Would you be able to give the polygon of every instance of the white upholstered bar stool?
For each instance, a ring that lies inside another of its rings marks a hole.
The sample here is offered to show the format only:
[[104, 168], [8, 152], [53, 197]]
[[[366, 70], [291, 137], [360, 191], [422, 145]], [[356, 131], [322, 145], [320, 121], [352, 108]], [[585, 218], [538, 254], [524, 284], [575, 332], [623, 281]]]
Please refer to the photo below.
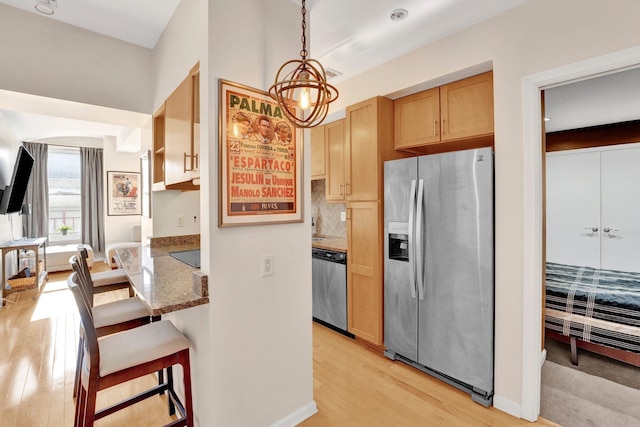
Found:
[[96, 330], [99, 337], [146, 324], [151, 322], [150, 312], [143, 301], [136, 297], [122, 299], [98, 305], [93, 305], [93, 298], [91, 278], [88, 267], [81, 259], [74, 256], [71, 260], [73, 269], [76, 274], [69, 276], [68, 281], [73, 280], [76, 284], [80, 286], [87, 304], [90, 308]]
[[[92, 296], [97, 293], [108, 292], [123, 289], [128, 289], [130, 297], [134, 297], [135, 293], [123, 268], [118, 268], [118, 269], [99, 272], [94, 273], [90, 273], [92, 288], [91, 294]], [[87, 262], [88, 256], [88, 252], [81, 243], [78, 247], [77, 261], [87, 264], [87, 271], [89, 268]], [[70, 263], [73, 263], [70, 258]]]
[[[99, 337], [119, 332], [141, 326], [150, 323], [151, 319], [150, 314], [145, 304], [138, 298], [129, 298], [115, 301], [95, 306], [93, 306], [93, 298], [90, 290], [86, 289], [91, 280], [86, 278], [89, 275], [88, 266], [79, 261], [74, 255], [70, 261], [76, 274], [69, 275], [68, 284], [70, 286], [69, 281], [74, 281], [75, 284], [81, 286], [82, 295], [87, 305], [90, 309], [97, 335]], [[81, 330], [77, 353], [76, 372], [73, 395], [75, 398], [79, 386], [80, 376], [80, 371], [83, 355], [83, 350], [84, 336]]]
[[[172, 422], [169, 426], [194, 426], [189, 356], [190, 343], [169, 320], [164, 320], [152, 323], [98, 339], [90, 309], [76, 281], [80, 280], [73, 276], [68, 282], [80, 314], [81, 324], [84, 329], [84, 354], [81, 370], [81, 379], [76, 407], [74, 427], [92, 427], [95, 421], [143, 400], [166, 391], [168, 395], [170, 415], [174, 415], [176, 406], [180, 413], [181, 418]], [[96, 400], [97, 392], [121, 383], [167, 368], [167, 381], [106, 408], [96, 411]], [[173, 380], [172, 367], [177, 364], [181, 365], [183, 369], [185, 400], [184, 407], [173, 390]]]

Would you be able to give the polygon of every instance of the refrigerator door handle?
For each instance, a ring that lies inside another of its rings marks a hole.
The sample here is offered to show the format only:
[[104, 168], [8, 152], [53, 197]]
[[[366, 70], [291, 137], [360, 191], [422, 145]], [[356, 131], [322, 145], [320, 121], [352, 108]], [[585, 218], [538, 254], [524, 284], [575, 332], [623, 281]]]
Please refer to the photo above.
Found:
[[424, 180], [420, 179], [418, 184], [417, 203], [416, 211], [417, 213], [415, 229], [416, 229], [416, 247], [415, 251], [416, 255], [416, 272], [417, 278], [418, 296], [420, 300], [424, 300], [425, 288], [423, 271], [424, 261], [424, 257], [422, 253], [423, 241], [422, 221], [423, 211], [424, 189]]
[[415, 250], [415, 238], [414, 233], [415, 215], [416, 193], [416, 179], [411, 181], [410, 195], [409, 212], [408, 235], [408, 251], [410, 275], [410, 281], [411, 295], [414, 300], [416, 297], [416, 280], [415, 267], [416, 263]]

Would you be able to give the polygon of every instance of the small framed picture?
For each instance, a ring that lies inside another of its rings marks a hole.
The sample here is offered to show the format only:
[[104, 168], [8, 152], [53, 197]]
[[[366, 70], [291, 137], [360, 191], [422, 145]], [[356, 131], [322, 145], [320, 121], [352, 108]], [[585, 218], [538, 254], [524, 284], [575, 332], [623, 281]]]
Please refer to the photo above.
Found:
[[108, 216], [129, 215], [141, 215], [141, 202], [140, 173], [134, 172], [107, 171], [107, 186]]

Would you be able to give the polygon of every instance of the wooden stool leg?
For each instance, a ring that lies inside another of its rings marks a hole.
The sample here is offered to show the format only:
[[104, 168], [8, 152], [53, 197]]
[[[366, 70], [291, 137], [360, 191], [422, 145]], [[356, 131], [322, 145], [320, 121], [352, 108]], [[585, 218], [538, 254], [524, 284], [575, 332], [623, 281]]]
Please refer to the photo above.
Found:
[[168, 396], [169, 411], [169, 415], [172, 416], [175, 414], [175, 405], [171, 396], [174, 390], [174, 384], [173, 377], [172, 366], [169, 366], [166, 368], [167, 372], [167, 381], [169, 393]]
[[86, 391], [87, 395], [85, 407], [85, 414], [83, 427], [93, 427], [95, 420], [96, 405], [97, 393], [97, 384], [89, 379], [89, 383]]
[[86, 397], [86, 393], [83, 387], [80, 385], [76, 402], [75, 414], [74, 419], [74, 427], [80, 427], [84, 425], [84, 409]]
[[573, 365], [577, 366], [578, 364], [577, 346], [575, 337], [570, 337], [571, 357], [571, 361]]
[[189, 354], [189, 350], [187, 349], [179, 353], [178, 360], [183, 369], [183, 375], [185, 398], [185, 407], [187, 422], [188, 427], [194, 427], [193, 410], [192, 396], [191, 379], [190, 367]]
[[82, 367], [83, 342], [82, 337], [80, 337], [78, 345], [77, 356], [76, 368], [74, 382], [73, 398], [77, 397], [78, 390], [80, 379], [80, 375]]

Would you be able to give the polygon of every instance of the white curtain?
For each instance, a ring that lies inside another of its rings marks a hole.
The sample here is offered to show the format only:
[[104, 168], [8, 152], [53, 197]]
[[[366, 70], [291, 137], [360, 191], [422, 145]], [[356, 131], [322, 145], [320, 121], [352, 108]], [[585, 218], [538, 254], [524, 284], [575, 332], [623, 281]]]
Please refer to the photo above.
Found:
[[103, 149], [99, 148], [80, 147], [81, 169], [81, 212], [82, 232], [81, 234], [82, 242], [90, 245], [97, 252], [103, 251], [105, 247], [104, 226], [104, 190], [103, 167]]

